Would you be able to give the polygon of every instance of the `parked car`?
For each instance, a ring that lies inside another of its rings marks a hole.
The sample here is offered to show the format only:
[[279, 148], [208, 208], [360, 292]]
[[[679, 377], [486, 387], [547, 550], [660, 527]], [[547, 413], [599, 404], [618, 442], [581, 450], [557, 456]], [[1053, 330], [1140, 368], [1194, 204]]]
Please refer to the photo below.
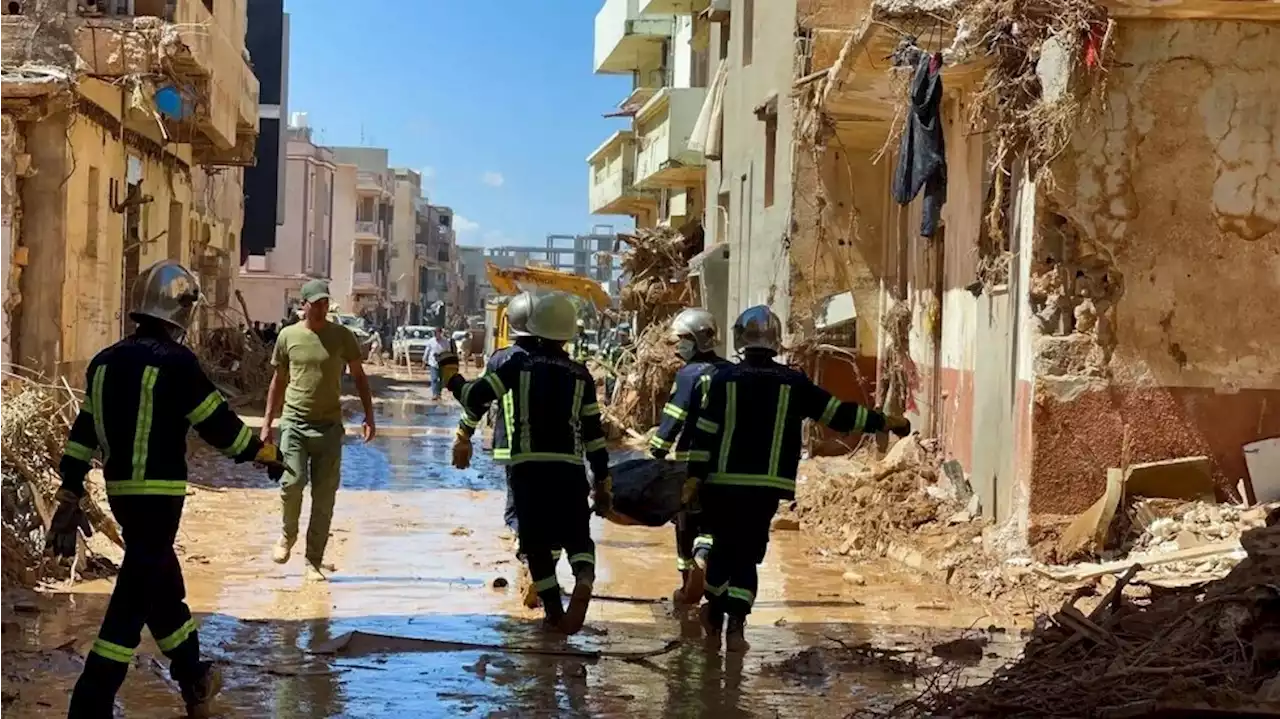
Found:
[[356, 315], [332, 313], [329, 316], [329, 320], [347, 327], [354, 335], [361, 350], [362, 359], [368, 359], [373, 340], [373, 332], [364, 319]]
[[392, 353], [393, 361], [397, 363], [403, 362], [406, 358], [412, 363], [421, 363], [423, 358], [427, 341], [433, 334], [435, 328], [425, 325], [408, 325], [397, 328], [392, 341]]

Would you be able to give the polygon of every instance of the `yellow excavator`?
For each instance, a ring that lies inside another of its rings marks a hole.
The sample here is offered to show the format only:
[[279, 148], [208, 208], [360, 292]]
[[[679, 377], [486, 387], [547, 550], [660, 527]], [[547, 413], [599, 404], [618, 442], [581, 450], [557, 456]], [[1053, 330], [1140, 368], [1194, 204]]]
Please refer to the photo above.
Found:
[[486, 332], [485, 353], [486, 357], [510, 344], [505, 313], [507, 302], [515, 295], [521, 292], [564, 292], [589, 300], [600, 312], [611, 306], [611, 298], [599, 283], [583, 276], [546, 267], [535, 266], [503, 268], [486, 261], [486, 271], [490, 284], [498, 295], [486, 302]]

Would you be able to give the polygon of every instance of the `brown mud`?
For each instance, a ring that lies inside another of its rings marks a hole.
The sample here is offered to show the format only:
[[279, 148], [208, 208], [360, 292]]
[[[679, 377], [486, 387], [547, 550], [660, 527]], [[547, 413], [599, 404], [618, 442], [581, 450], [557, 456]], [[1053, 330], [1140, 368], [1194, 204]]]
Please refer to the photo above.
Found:
[[[377, 408], [382, 434], [365, 446], [350, 431], [346, 439], [343, 476], [327, 559], [337, 566], [326, 583], [303, 583], [299, 552], [287, 565], [272, 564], [269, 551], [278, 533], [278, 493], [262, 474], [198, 450], [179, 543], [189, 602], [199, 621], [203, 651], [223, 664], [225, 683], [217, 708], [226, 717], [542, 716], [716, 717], [842, 717], [857, 709], [888, 707], [915, 693], [942, 657], [965, 664], [970, 679], [982, 679], [1021, 650], [1021, 629], [987, 630], [1010, 621], [945, 586], [909, 581], [867, 566], [857, 585], [842, 576], [847, 567], [814, 551], [799, 531], [775, 531], [748, 632], [754, 648], [744, 658], [706, 652], [693, 619], [673, 610], [668, 598], [676, 583], [672, 530], [594, 525], [600, 565], [596, 593], [584, 632], [567, 640], [545, 636], [517, 593], [517, 566], [502, 518], [505, 485], [502, 470], [478, 451], [473, 469], [458, 472], [447, 465], [458, 408], [452, 401], [432, 402], [424, 384], [383, 379]], [[111, 580], [96, 580], [33, 595], [6, 586], [3, 621], [3, 708], [5, 717], [60, 716], [105, 608]], [[178, 717], [179, 703], [152, 639], [147, 634], [118, 700], [118, 717]], [[366, 638], [335, 653], [313, 653], [352, 631], [439, 641], [431, 647]], [[567, 567], [561, 566], [562, 584], [572, 586]]]

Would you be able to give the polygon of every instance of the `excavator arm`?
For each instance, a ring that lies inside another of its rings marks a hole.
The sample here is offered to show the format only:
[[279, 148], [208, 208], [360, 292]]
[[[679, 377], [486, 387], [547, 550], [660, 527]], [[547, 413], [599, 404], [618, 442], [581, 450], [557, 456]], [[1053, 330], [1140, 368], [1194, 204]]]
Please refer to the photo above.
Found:
[[490, 262], [486, 262], [486, 272], [491, 285], [498, 294], [509, 296], [525, 291], [560, 291], [588, 299], [600, 310], [607, 309], [611, 303], [609, 296], [600, 284], [586, 277], [549, 268], [539, 267], [516, 267], [502, 268]]

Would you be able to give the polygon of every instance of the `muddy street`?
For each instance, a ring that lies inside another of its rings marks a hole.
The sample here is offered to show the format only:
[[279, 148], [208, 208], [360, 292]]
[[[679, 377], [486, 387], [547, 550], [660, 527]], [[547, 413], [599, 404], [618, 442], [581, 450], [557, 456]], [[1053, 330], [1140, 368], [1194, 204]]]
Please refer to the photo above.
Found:
[[[674, 614], [668, 598], [677, 581], [671, 530], [595, 525], [600, 575], [585, 632], [568, 640], [545, 637], [516, 592], [517, 562], [502, 520], [503, 470], [478, 451], [472, 470], [454, 471], [447, 462], [458, 406], [430, 401], [421, 385], [392, 383], [378, 402], [380, 437], [365, 446], [349, 432], [329, 558], [336, 567], [327, 583], [303, 583], [300, 556], [283, 566], [271, 563], [270, 548], [278, 534], [278, 493], [259, 472], [202, 456], [193, 465], [193, 480], [179, 541], [188, 594], [206, 654], [223, 664], [226, 683], [218, 705], [223, 716], [304, 717], [467, 716], [749, 716], [842, 717], [859, 708], [889, 705], [914, 691], [907, 663], [942, 643], [1001, 622], [983, 607], [941, 589], [905, 582], [868, 570], [864, 587], [843, 580], [843, 568], [808, 549], [799, 531], [776, 531], [761, 576], [761, 596], [749, 630], [754, 650], [743, 659], [709, 654], [701, 647], [695, 619]], [[112, 584], [98, 579], [32, 600], [6, 595], [4, 631], [5, 716], [30, 717], [59, 715], [98, 627]], [[152, 639], [146, 635], [117, 705], [129, 717], [174, 717], [180, 706]], [[970, 671], [979, 677], [1018, 650], [1019, 630], [983, 634]], [[890, 650], [886, 655], [849, 650], [864, 645]], [[571, 586], [567, 567], [561, 566], [562, 581]]]

